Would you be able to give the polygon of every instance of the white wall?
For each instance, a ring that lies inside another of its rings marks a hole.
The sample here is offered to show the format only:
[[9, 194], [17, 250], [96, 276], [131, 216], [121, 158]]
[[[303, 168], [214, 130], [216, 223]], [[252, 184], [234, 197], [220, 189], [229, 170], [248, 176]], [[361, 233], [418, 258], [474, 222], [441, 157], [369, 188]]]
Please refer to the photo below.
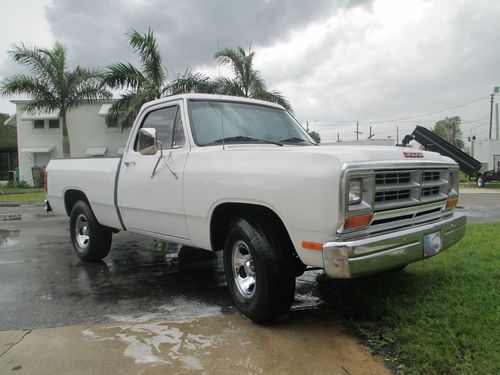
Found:
[[487, 163], [487, 170], [496, 169], [494, 163], [494, 156], [496, 155], [498, 161], [500, 154], [500, 140], [475, 140], [473, 146], [473, 157], [479, 161], [483, 163]]
[[54, 147], [54, 148], [48, 157], [55, 158], [61, 158], [63, 154], [62, 151], [62, 132], [61, 128], [57, 129], [48, 129], [48, 120], [45, 125], [45, 129], [33, 129], [33, 121], [24, 121], [20, 119], [25, 109], [25, 104], [17, 104], [16, 109], [17, 135], [20, 180], [25, 180], [28, 184], [33, 185], [33, 182], [31, 169], [35, 164], [35, 154], [23, 152], [22, 150], [27, 148], [42, 147]]
[[117, 151], [120, 146], [125, 146], [128, 136], [130, 128], [127, 128], [122, 131], [118, 128], [107, 128], [104, 116], [99, 116], [99, 111], [103, 103], [96, 103], [86, 104], [79, 107], [67, 114], [68, 131], [70, 139], [72, 157], [89, 157], [85, 154], [88, 147], [101, 146], [107, 147], [106, 156], [111, 157], [117, 156]]
[[[86, 103], [68, 113], [67, 117], [68, 131], [71, 148], [71, 157], [89, 157], [86, 153], [87, 147], [98, 146], [107, 146], [106, 157], [115, 157], [120, 146], [125, 146], [130, 129], [129, 127], [121, 131], [117, 128], [112, 129], [107, 127], [104, 116], [99, 116], [99, 110], [106, 101], [101, 101], [97, 103]], [[62, 123], [58, 129], [48, 129], [48, 121], [46, 121], [45, 129], [33, 129], [33, 121], [21, 121], [26, 102], [16, 102], [16, 113], [20, 178], [33, 186], [31, 167], [35, 166], [35, 162], [63, 157], [62, 144]], [[37, 154], [22, 152], [23, 148], [54, 147], [50, 154]]]

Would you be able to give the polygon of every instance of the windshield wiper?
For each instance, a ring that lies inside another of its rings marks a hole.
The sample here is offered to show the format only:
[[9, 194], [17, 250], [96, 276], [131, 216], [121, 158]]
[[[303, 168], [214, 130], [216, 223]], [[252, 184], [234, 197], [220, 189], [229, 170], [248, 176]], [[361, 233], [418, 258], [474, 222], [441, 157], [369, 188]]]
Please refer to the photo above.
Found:
[[246, 136], [234, 136], [230, 137], [227, 137], [219, 139], [216, 140], [211, 142], [215, 144], [229, 142], [227, 143], [236, 142], [258, 142], [263, 143], [274, 144], [279, 146], [283, 146], [283, 144], [279, 142], [268, 140], [260, 139], [252, 137]]
[[317, 144], [308, 140], [303, 139], [298, 137], [290, 137], [292, 138], [288, 138], [283, 140], [278, 141], [281, 143], [298, 143], [305, 142], [310, 144], [317, 145]]

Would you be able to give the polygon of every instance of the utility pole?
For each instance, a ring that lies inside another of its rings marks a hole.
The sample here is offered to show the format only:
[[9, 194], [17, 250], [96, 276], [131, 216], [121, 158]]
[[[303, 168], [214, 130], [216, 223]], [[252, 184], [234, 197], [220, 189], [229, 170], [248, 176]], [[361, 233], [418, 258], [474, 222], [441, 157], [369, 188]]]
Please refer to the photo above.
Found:
[[356, 141], [360, 140], [359, 139], [359, 134], [362, 134], [362, 132], [359, 132], [359, 121], [357, 121], [356, 127], [356, 131], [353, 133], [356, 133]]
[[375, 134], [372, 134], [372, 126], [370, 126], [369, 134], [368, 139], [371, 140]]
[[338, 131], [337, 134], [337, 142], [340, 142], [340, 139]]
[[306, 125], [306, 131], [309, 132], [309, 124], [307, 120]]
[[397, 130], [396, 141], [396, 146], [398, 145], [399, 141], [399, 126], [397, 126]]
[[494, 94], [493, 92], [490, 96], [490, 114], [489, 131], [489, 140], [493, 139], [492, 138], [492, 128], [493, 112]]
[[496, 140], [499, 140], [499, 112], [498, 103], [495, 103], [495, 115], [496, 133]]

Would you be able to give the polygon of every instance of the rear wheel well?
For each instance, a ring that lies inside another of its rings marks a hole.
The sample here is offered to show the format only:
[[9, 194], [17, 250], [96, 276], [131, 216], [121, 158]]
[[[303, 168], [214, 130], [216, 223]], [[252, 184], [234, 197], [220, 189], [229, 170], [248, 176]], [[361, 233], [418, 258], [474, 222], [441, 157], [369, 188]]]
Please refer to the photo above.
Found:
[[212, 215], [210, 225], [210, 230], [211, 246], [214, 251], [222, 250], [224, 246], [226, 237], [231, 223], [235, 218], [249, 215], [258, 220], [262, 219], [268, 222], [276, 233], [287, 245], [290, 250], [290, 254], [300, 262], [300, 260], [286, 228], [282, 220], [274, 211], [267, 207], [259, 205], [239, 203], [223, 203], [215, 208]]
[[65, 208], [68, 216], [70, 215], [73, 208], [75, 204], [79, 201], [83, 201], [87, 203], [90, 207], [90, 204], [86, 196], [82, 191], [73, 189], [70, 189], [65, 192], [64, 198]]

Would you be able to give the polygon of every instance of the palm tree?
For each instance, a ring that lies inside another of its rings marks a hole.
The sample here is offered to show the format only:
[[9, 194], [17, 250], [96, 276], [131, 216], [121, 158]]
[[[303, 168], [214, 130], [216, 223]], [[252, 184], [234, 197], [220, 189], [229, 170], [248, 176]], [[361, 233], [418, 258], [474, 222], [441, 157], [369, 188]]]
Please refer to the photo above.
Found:
[[268, 90], [267, 86], [260, 72], [253, 67], [253, 63], [255, 52], [250, 52], [247, 54], [243, 48], [239, 47], [235, 49], [229, 48], [225, 48], [217, 52], [214, 57], [218, 59], [220, 64], [228, 67], [232, 70], [234, 77], [232, 78], [222, 77], [215, 80], [215, 85], [219, 93], [223, 94], [248, 97], [274, 102], [279, 104], [288, 110], [292, 111], [291, 105], [285, 97], [279, 91], [273, 90]]
[[104, 78], [104, 83], [112, 89], [123, 89], [127, 91], [121, 95], [120, 99], [113, 104], [110, 110], [110, 117], [119, 118], [122, 126], [131, 126], [135, 118], [141, 107], [145, 102], [159, 98], [168, 91], [169, 87], [167, 84], [167, 72], [162, 63], [162, 58], [158, 48], [157, 41], [151, 29], [144, 34], [140, 34], [135, 29], [126, 34], [129, 38], [129, 43], [140, 57], [141, 67], [139, 68], [129, 63], [116, 63], [108, 66]]
[[101, 74], [98, 70], [85, 68], [78, 66], [71, 70], [67, 67], [66, 48], [57, 41], [52, 49], [30, 48], [22, 44], [16, 45], [8, 52], [16, 62], [29, 68], [32, 74], [17, 74], [3, 80], [0, 84], [0, 92], [1, 96], [22, 95], [30, 96], [31, 100], [25, 109], [29, 112], [44, 111], [59, 111], [59, 115], [62, 120], [63, 146], [63, 157], [70, 157], [71, 151], [66, 117], [68, 112], [85, 102], [111, 97], [110, 93], [101, 85]]

